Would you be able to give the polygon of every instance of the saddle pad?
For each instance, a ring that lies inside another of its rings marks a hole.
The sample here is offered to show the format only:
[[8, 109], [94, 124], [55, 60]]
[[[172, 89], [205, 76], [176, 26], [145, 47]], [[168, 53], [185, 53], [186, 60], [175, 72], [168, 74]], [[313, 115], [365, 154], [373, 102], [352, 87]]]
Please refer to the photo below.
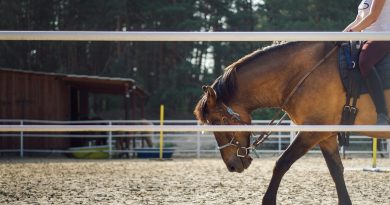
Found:
[[[377, 71], [379, 75], [382, 79], [384, 89], [389, 89], [390, 87], [390, 54], [388, 54], [385, 58], [380, 61], [376, 66]], [[344, 54], [343, 49], [340, 48], [338, 52], [339, 60], [339, 67], [340, 75], [343, 85], [346, 90], [347, 87], [348, 80], [347, 71], [348, 67], [347, 65], [345, 53]], [[361, 83], [361, 94], [369, 93], [368, 92], [367, 87], [366, 88], [365, 82]]]

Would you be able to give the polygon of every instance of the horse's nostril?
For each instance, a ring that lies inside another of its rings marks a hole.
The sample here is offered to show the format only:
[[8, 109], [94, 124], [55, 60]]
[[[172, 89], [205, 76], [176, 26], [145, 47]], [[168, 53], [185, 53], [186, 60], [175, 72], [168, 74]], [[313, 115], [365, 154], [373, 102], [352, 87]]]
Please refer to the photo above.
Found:
[[235, 171], [235, 167], [233, 166], [229, 166], [229, 170], [230, 172], [234, 172]]

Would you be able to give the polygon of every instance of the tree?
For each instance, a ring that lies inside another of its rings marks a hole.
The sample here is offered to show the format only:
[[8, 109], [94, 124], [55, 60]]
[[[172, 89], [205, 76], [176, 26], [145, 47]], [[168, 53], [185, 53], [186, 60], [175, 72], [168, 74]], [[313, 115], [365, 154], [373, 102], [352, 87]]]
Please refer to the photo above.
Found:
[[[339, 1], [333, 0], [322, 1], [308, 0], [265, 0], [261, 1], [247, 0], [157, 0], [151, 1], [129, 0], [43, 0], [39, 1], [27, 0], [12, 1], [0, 0], [0, 12], [4, 15], [0, 20], [0, 30], [77, 30], [106, 31], [290, 31], [302, 30], [341, 31], [355, 16], [358, 1], [352, 0]], [[229, 65], [248, 53], [270, 43], [270, 42], [81, 42], [19, 42], [1, 41], [0, 46], [0, 66], [11, 68], [66, 73], [132, 78], [143, 88], [147, 90], [151, 95], [147, 105], [146, 114], [148, 118], [158, 118], [158, 110], [161, 103], [165, 104], [167, 118], [193, 118], [192, 109], [202, 92], [201, 85], [211, 84], [224, 70]], [[269, 115], [269, 111], [258, 114], [262, 116]]]
[[354, 0], [337, 1], [337, 0], [318, 1], [314, 0], [264, 0], [260, 7], [259, 13], [261, 14], [262, 20], [260, 25], [262, 29], [269, 31], [340, 31], [347, 26], [348, 23], [353, 20], [356, 15], [358, 1]]

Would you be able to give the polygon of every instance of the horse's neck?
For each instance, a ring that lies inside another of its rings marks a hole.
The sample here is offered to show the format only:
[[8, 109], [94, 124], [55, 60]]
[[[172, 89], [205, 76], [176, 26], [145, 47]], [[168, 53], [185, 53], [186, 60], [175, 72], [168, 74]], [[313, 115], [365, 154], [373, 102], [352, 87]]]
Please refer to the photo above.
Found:
[[295, 86], [310, 68], [313, 65], [323, 56], [323, 52], [325, 45], [324, 43], [313, 43], [303, 42], [294, 44], [294, 46], [289, 46], [260, 57], [251, 63], [239, 69], [237, 76], [238, 88], [236, 95], [236, 104], [240, 104], [243, 106], [250, 112], [258, 108], [271, 107], [281, 107], [285, 100]]

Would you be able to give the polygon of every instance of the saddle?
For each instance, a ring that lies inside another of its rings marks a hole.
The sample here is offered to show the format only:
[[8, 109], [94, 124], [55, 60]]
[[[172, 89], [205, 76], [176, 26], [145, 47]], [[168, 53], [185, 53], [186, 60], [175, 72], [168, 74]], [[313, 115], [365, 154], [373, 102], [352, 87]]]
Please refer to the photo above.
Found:
[[[339, 44], [340, 47], [338, 55], [339, 63], [339, 70], [342, 83], [344, 88], [346, 92], [346, 102], [342, 110], [342, 118], [340, 124], [343, 125], [353, 125], [355, 121], [356, 116], [359, 110], [356, 105], [357, 105], [357, 101], [360, 95], [368, 93], [368, 90], [365, 84], [366, 83], [362, 83], [362, 78], [358, 64], [359, 60], [359, 56], [362, 42], [350, 41], [352, 42], [344, 42]], [[385, 58], [380, 61], [376, 66], [377, 71], [379, 75], [382, 79], [384, 89], [390, 88], [390, 53]], [[339, 132], [338, 136], [339, 146], [348, 146], [350, 133], [348, 132]]]

